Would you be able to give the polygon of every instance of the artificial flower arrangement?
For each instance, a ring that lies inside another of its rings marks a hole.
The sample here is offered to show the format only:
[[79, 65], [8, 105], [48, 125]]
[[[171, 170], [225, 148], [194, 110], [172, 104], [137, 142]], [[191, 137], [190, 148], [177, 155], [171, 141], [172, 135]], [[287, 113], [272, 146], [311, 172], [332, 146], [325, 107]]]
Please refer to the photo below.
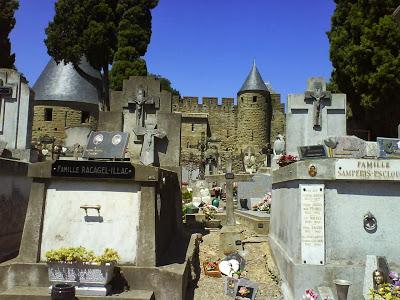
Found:
[[[305, 300], [317, 300], [321, 299], [319, 294], [312, 289], [308, 289], [305, 291], [305, 295], [303, 295], [302, 299]], [[329, 297], [324, 297], [323, 300], [334, 300]]]
[[370, 299], [373, 300], [378, 300], [382, 299], [389, 300], [400, 300], [400, 279], [398, 273], [394, 272], [390, 272], [389, 274], [389, 278], [390, 282], [388, 283], [383, 284], [378, 290], [370, 289]]
[[219, 269], [218, 262], [214, 261], [207, 261], [203, 262], [204, 273], [209, 276], [216, 277], [221, 277], [221, 273]]
[[289, 155], [281, 155], [277, 161], [277, 164], [281, 167], [286, 166], [297, 161], [299, 161], [298, 160], [297, 156]]
[[205, 216], [207, 220], [211, 220], [215, 219], [215, 217], [217, 213], [217, 208], [211, 205], [207, 205], [203, 207], [202, 206], [202, 210], [205, 215]]
[[271, 210], [272, 196], [271, 192], [268, 192], [268, 193], [264, 195], [263, 199], [258, 203], [252, 206], [252, 210], [257, 211], [262, 211], [268, 213], [270, 213]]

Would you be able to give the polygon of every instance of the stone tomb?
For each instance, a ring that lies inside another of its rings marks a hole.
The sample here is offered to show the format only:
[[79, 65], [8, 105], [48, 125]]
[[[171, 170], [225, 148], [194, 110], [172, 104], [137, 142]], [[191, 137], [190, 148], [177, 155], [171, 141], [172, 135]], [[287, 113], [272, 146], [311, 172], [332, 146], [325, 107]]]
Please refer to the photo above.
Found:
[[13, 157], [27, 161], [30, 160], [30, 147], [32, 132], [33, 100], [33, 93], [26, 82], [21, 75], [21, 74], [11, 69], [0, 69], [0, 141], [7, 143], [6, 149], [12, 152]]
[[308, 80], [308, 86], [307, 91], [303, 94], [289, 94], [287, 103], [288, 105], [288, 112], [286, 118], [286, 136], [287, 140], [286, 147], [286, 154], [298, 155], [297, 147], [322, 144], [324, 139], [330, 136], [342, 136], [346, 135], [346, 94], [332, 94], [326, 90], [326, 85], [322, 78], [317, 78], [313, 77]]
[[[307, 288], [330, 287], [332, 291], [337, 291], [332, 280], [343, 279], [352, 282], [348, 299], [362, 299], [366, 255], [385, 256], [393, 270], [398, 270], [400, 266], [398, 251], [400, 237], [397, 233], [397, 227], [393, 225], [393, 220], [397, 220], [400, 213], [400, 160], [340, 159], [315, 159], [311, 161], [301, 161], [279, 169], [273, 173], [272, 195], [273, 199], [270, 227], [270, 246], [282, 279], [282, 290], [286, 299], [300, 299]], [[315, 166], [316, 174], [313, 178], [307, 173], [311, 165]]]
[[166, 136], [162, 139], [156, 139], [154, 144], [154, 166], [176, 167], [180, 165], [181, 121], [181, 114], [176, 113], [172, 113], [172, 97], [171, 93], [161, 89], [160, 80], [152, 77], [146, 77], [132, 76], [128, 80], [124, 80], [122, 91], [113, 91], [111, 95], [109, 112], [100, 112], [98, 130], [107, 131], [122, 131], [130, 134], [127, 149], [127, 155], [133, 162], [138, 163], [140, 160], [140, 155], [145, 137], [138, 131], [139, 135], [135, 134], [134, 129], [146, 126], [146, 123], [156, 124], [156, 128], [164, 131]]
[[[83, 246], [100, 254], [107, 246], [116, 249], [121, 257], [119, 265], [132, 290], [144, 290], [155, 294], [155, 299], [184, 299], [187, 281], [187, 274], [189, 251], [185, 248], [181, 249], [179, 241], [182, 241], [180, 186], [176, 172], [123, 162], [73, 161], [61, 160], [33, 164], [29, 166], [28, 174], [33, 180], [19, 255], [15, 261], [11, 261], [0, 266], [0, 299], [12, 299], [8, 295], [17, 295], [29, 292], [34, 286], [39, 293], [47, 297], [49, 284], [46, 265], [42, 263], [45, 259], [46, 251], [62, 247]], [[122, 292], [119, 299], [131, 299]], [[176, 255], [182, 251], [183, 255]]]
[[245, 198], [243, 199], [248, 199], [247, 203], [248, 205], [248, 209], [251, 209], [252, 205], [258, 203], [264, 196], [266, 194], [272, 190], [272, 180], [270, 174], [255, 174], [251, 179], [251, 181], [238, 181], [238, 185], [237, 196], [239, 208], [240, 208], [240, 199]]

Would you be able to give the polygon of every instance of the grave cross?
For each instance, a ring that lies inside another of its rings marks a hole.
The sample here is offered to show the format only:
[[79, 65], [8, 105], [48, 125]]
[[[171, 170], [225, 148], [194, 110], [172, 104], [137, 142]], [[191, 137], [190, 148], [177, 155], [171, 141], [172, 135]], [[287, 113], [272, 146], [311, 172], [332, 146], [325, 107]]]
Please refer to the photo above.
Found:
[[313, 84], [313, 90], [311, 91], [306, 91], [305, 94], [305, 100], [312, 100], [313, 102], [313, 128], [316, 129], [320, 129], [321, 127], [321, 121], [322, 117], [321, 110], [324, 106], [324, 100], [330, 100], [332, 99], [332, 95], [329, 91], [323, 90], [323, 85], [321, 81], [314, 81]]
[[230, 157], [226, 162], [226, 171], [225, 175], [226, 183], [226, 224], [229, 225], [236, 225], [234, 213], [233, 190], [233, 186], [234, 174], [232, 171], [232, 160]]
[[141, 151], [140, 160], [145, 166], [150, 165], [154, 163], [154, 150], [155, 138], [163, 139], [166, 135], [165, 131], [161, 129], [156, 129], [156, 124], [151, 122], [146, 122], [145, 127], [137, 127], [133, 130], [136, 136], [144, 136], [144, 138]]
[[154, 105], [155, 101], [154, 97], [145, 97], [145, 93], [144, 89], [139, 88], [137, 91], [136, 95], [130, 98], [128, 102], [128, 107], [131, 108], [133, 104], [134, 106], [135, 104], [136, 116], [136, 125], [139, 127], [143, 127], [144, 123], [144, 106], [147, 105]]

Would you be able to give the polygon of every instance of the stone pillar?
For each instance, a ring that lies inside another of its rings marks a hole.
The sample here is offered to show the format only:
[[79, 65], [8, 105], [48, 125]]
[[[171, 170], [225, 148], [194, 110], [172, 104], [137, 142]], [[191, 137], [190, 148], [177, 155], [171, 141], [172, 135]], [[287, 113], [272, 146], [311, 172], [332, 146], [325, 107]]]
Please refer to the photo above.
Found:
[[[235, 225], [234, 206], [233, 197], [233, 175], [232, 173], [228, 173], [225, 175], [226, 179], [226, 225], [231, 226], [231, 225]], [[230, 175], [231, 177], [227, 176]]]

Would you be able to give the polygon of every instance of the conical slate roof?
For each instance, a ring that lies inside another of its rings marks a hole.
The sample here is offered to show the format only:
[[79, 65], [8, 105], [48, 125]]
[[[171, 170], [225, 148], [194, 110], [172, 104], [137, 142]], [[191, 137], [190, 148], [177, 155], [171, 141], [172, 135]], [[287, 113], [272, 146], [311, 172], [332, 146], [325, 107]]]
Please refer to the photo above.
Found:
[[[51, 59], [35, 83], [33, 87], [35, 94], [35, 100], [42, 101], [44, 100], [49, 101], [63, 101], [80, 102], [98, 105], [100, 99], [96, 88], [84, 78], [77, 73], [72, 64], [64, 65], [63, 61], [57, 65], [55, 61]], [[84, 57], [81, 61], [80, 66], [86, 73], [97, 78], [101, 79], [100, 72], [91, 67]]]
[[238, 94], [247, 91], [268, 91], [268, 88], [264, 82], [256, 66], [255, 61], [254, 62], [252, 68], [250, 72], [242, 86], [238, 93]]

